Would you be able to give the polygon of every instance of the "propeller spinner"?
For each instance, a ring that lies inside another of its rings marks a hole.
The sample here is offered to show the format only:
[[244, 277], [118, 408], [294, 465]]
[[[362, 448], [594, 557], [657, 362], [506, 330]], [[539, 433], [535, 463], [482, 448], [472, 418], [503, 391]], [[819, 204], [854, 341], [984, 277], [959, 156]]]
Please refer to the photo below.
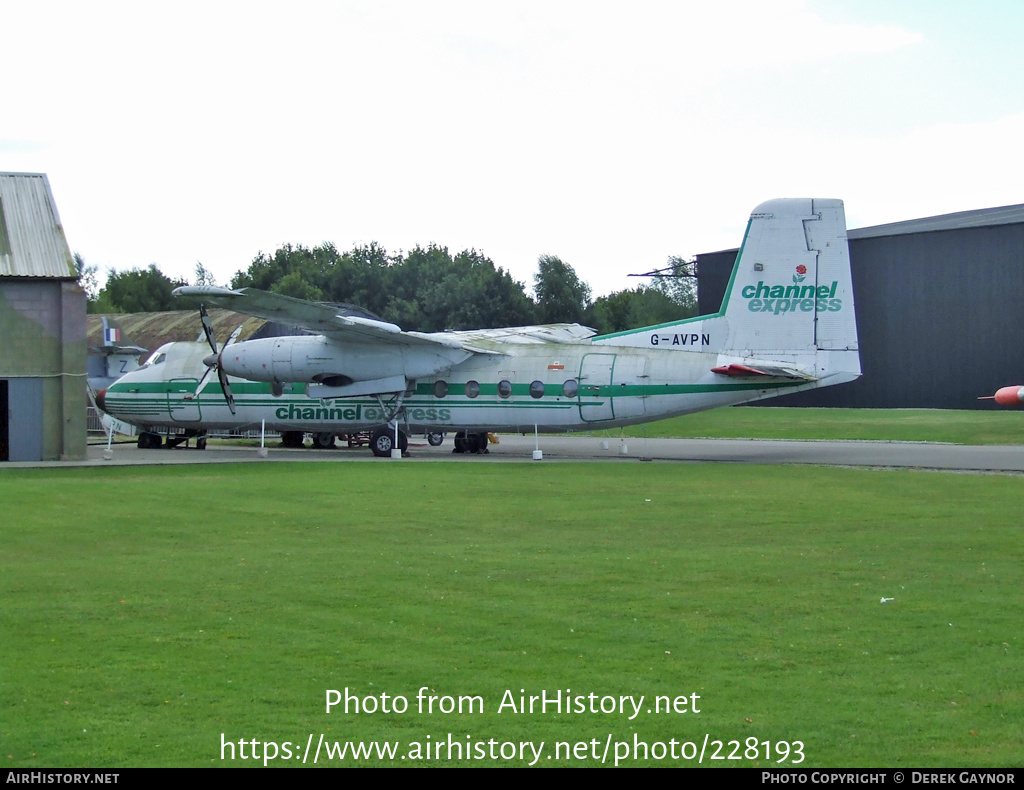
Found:
[[198, 392], [210, 370], [216, 370], [225, 400], [231, 413], [235, 414], [234, 398], [231, 392], [227, 376], [222, 367], [220, 360], [220, 355], [223, 349], [219, 352], [217, 348], [213, 329], [205, 305], [201, 304], [200, 309], [201, 322], [206, 339], [213, 352], [203, 360], [208, 369], [200, 381], [196, 391]]

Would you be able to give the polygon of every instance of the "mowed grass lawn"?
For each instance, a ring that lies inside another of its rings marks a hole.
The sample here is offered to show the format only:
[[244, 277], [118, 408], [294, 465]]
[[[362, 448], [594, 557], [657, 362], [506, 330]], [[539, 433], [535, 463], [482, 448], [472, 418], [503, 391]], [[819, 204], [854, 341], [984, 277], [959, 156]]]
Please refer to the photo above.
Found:
[[[294, 751], [269, 763], [299, 765], [307, 740], [394, 742], [398, 751], [391, 765], [523, 765], [528, 759], [414, 759], [414, 743], [544, 743], [540, 766], [598, 764], [606, 743], [724, 742], [718, 756], [742, 755], [755, 738], [760, 766], [773, 765], [779, 743], [802, 742], [803, 766], [1021, 766], [1024, 735], [1022, 479], [1018, 477], [813, 468], [672, 464], [351, 464], [337, 462], [193, 467], [0, 471], [0, 590], [0, 758], [7, 767], [76, 767], [253, 765], [240, 756], [289, 743]], [[500, 710], [502, 699], [568, 690], [574, 695], [645, 697], [641, 714]], [[364, 696], [404, 696], [410, 704], [406, 713], [324, 712], [328, 688]], [[480, 696], [484, 711], [419, 713], [415, 697], [422, 686], [438, 697]], [[695, 698], [701, 712], [647, 713], [655, 696]], [[589, 759], [554, 759], [556, 743], [583, 743]], [[624, 765], [690, 765], [655, 752]], [[221, 761], [222, 741], [234, 742], [235, 761]], [[754, 765], [745, 759], [714, 761], [717, 766]]]
[[942, 442], [970, 445], [1005, 444], [1024, 444], [1024, 409], [1013, 410], [860, 409], [785, 408], [780, 407], [733, 407], [712, 410], [624, 429], [626, 436], [689, 438], [753, 438], [776, 439], [906, 441]]

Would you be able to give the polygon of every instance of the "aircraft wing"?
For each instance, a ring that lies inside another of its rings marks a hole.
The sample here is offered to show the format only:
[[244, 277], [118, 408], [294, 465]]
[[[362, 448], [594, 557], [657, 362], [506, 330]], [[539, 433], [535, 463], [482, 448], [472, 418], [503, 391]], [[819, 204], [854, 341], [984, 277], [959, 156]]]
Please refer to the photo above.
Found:
[[451, 334], [427, 334], [415, 332], [404, 332], [396, 324], [362, 316], [344, 314], [339, 308], [251, 288], [231, 289], [207, 286], [183, 286], [174, 290], [174, 296], [189, 296], [199, 298], [208, 303], [267, 320], [307, 330], [339, 340], [353, 340], [411, 346], [441, 346], [445, 348], [455, 348], [474, 353], [495, 353], [494, 349], [481, 346], [469, 339], [463, 340]]

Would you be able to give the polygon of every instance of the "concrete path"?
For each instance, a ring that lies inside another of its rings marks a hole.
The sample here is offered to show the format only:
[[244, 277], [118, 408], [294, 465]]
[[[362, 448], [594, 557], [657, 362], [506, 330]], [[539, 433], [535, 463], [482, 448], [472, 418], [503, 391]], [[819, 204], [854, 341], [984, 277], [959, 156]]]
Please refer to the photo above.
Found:
[[[540, 436], [539, 445], [545, 461], [598, 461], [633, 463], [648, 460], [655, 462], [694, 462], [777, 464], [804, 464], [888, 468], [914, 468], [977, 472], [1024, 473], [1024, 446], [975, 446], [898, 442], [670, 439], [625, 439], [625, 453], [619, 439], [588, 436]], [[269, 445], [266, 459], [259, 458], [256, 448], [214, 444], [204, 451], [183, 448], [140, 451], [134, 444], [114, 445], [112, 460], [103, 459], [103, 446], [89, 446], [87, 462], [31, 464], [11, 463], [0, 465], [0, 469], [33, 466], [111, 466], [125, 464], [165, 464], [229, 462], [350, 461], [388, 463], [392, 460], [374, 458], [368, 448], [338, 448], [334, 450], [290, 449]], [[402, 462], [443, 461], [486, 463], [507, 461], [532, 462], [534, 437], [501, 435], [499, 445], [491, 445], [489, 454], [481, 456], [452, 454], [451, 437], [438, 449], [415, 437], [410, 444], [410, 455]]]

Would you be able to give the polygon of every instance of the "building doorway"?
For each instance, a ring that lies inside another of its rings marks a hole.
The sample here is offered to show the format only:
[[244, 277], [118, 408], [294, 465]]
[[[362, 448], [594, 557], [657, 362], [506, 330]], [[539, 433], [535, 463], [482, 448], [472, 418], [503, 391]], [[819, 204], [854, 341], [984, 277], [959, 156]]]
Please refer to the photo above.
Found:
[[9, 460], [9, 418], [8, 395], [8, 383], [5, 379], [0, 382], [0, 462], [4, 462]]

